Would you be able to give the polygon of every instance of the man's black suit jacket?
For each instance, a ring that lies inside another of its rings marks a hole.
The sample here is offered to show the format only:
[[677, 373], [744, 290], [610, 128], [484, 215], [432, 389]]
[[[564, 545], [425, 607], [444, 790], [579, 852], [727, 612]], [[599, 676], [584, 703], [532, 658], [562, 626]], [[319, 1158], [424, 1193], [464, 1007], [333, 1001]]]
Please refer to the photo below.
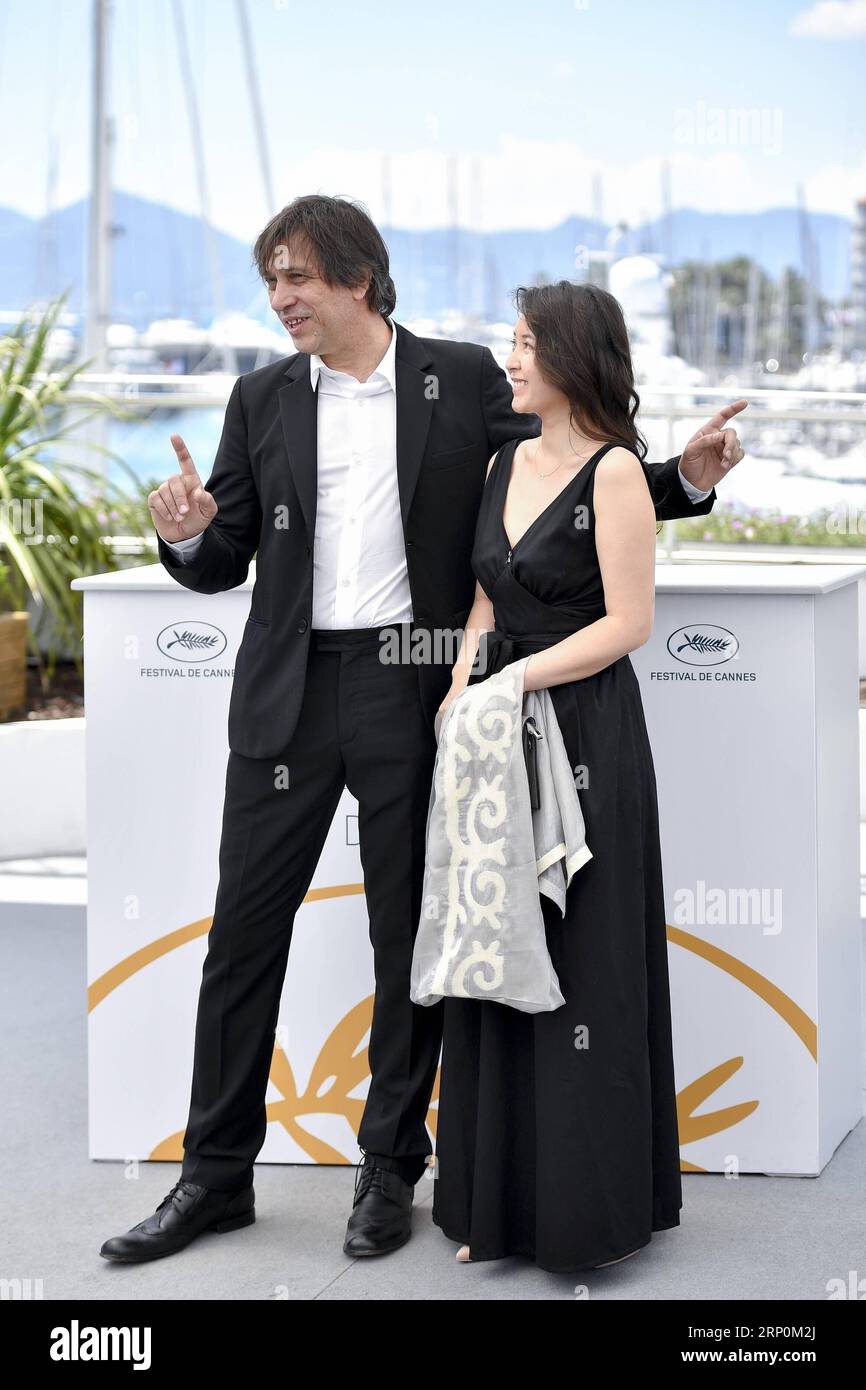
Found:
[[[220, 507], [194, 559], [185, 564], [174, 558], [162, 538], [158, 540], [159, 558], [169, 573], [184, 587], [207, 595], [243, 584], [253, 555], [257, 561], [249, 616], [237, 655], [228, 720], [229, 748], [248, 757], [272, 758], [284, 751], [295, 729], [303, 697], [312, 612], [313, 559], [317, 490], [317, 396], [311, 388], [309, 355], [299, 353], [238, 378], [233, 387], [212, 472], [204, 485]], [[477, 513], [490, 457], [507, 441], [539, 434], [539, 417], [514, 413], [510, 384], [488, 348], [469, 343], [418, 337], [396, 323], [396, 444], [398, 479], [414, 628], [458, 629], [464, 626], [474, 598], [475, 579], [470, 562]], [[706, 513], [712, 508], [716, 493], [693, 505], [681, 487], [675, 458], [649, 467], [659, 519]], [[434, 737], [434, 716], [450, 684], [453, 650], [441, 660], [418, 665], [421, 699]]]

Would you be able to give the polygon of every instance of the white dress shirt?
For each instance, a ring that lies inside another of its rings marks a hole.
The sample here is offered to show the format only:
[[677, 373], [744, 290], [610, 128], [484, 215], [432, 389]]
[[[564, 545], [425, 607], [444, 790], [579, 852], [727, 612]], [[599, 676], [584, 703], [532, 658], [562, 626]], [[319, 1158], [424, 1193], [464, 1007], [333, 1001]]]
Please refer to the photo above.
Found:
[[[317, 391], [317, 499], [313, 559], [312, 629], [370, 628], [412, 621], [413, 615], [401, 515], [396, 452], [396, 330], [391, 322], [391, 339], [381, 361], [365, 382], [328, 366], [318, 354], [310, 354], [310, 388]], [[187, 563], [201, 544], [201, 535], [170, 544], [171, 551]]]
[[318, 390], [317, 505], [314, 548], [312, 623], [314, 629], [368, 628], [412, 621], [413, 616], [400, 506], [396, 446], [396, 332], [392, 323], [390, 343], [376, 369], [365, 382], [327, 366], [317, 354], [310, 354], [311, 387]]
[[[396, 333], [392, 323], [391, 341], [380, 362], [366, 382], [327, 366], [317, 354], [310, 354], [310, 382], [314, 392], [318, 383], [318, 412], [317, 503], [313, 557], [313, 629], [331, 629], [384, 626], [413, 620], [401, 516], [396, 457], [396, 386], [395, 363]], [[201, 535], [166, 545], [184, 563], [191, 561], [203, 540]], [[679, 479], [693, 504], [710, 495], [691, 484], [679, 469]]]

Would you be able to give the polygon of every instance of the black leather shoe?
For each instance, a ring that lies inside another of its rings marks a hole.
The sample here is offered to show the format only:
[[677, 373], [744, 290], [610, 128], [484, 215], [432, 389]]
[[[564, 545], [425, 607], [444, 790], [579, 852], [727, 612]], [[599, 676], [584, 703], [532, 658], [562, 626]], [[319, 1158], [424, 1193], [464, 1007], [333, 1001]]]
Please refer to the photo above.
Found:
[[367, 1157], [357, 1171], [352, 1215], [349, 1219], [343, 1250], [348, 1256], [359, 1257], [383, 1254], [395, 1250], [407, 1242], [411, 1235], [411, 1218], [413, 1198], [413, 1188], [397, 1174], [378, 1167], [374, 1159]]
[[227, 1232], [252, 1224], [255, 1220], [253, 1185], [231, 1192], [218, 1191], [181, 1179], [163, 1199], [153, 1214], [123, 1235], [111, 1238], [104, 1243], [100, 1251], [101, 1257], [118, 1262], [142, 1262], [166, 1256], [181, 1250], [204, 1231]]

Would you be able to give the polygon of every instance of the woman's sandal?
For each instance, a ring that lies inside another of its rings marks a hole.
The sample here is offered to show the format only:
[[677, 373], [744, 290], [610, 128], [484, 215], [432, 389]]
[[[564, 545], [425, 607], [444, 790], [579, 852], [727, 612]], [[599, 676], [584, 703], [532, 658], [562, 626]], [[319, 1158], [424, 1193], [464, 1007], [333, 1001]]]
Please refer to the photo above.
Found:
[[466, 1245], [461, 1246], [456, 1255], [457, 1261], [463, 1263], [471, 1262], [470, 1247]]
[[621, 1262], [623, 1260], [630, 1258], [640, 1252], [641, 1246], [639, 1248], [615, 1260], [612, 1260], [592, 1267], [593, 1269], [597, 1269], [607, 1267], [610, 1265]]

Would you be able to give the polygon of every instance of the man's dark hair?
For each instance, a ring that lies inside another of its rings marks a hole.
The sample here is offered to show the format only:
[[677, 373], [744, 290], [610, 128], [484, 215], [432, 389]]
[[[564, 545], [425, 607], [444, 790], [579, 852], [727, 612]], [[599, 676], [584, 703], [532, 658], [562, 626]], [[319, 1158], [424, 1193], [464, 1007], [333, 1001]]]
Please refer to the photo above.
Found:
[[340, 195], [335, 197], [313, 194], [298, 197], [273, 217], [257, 238], [253, 248], [253, 261], [262, 277], [272, 272], [273, 258], [279, 249], [298, 239], [307, 246], [323, 279], [328, 285], [339, 284], [351, 288], [358, 286], [368, 273], [371, 279], [365, 299], [370, 309], [386, 316], [392, 313], [396, 304], [396, 291], [389, 272], [389, 255], [382, 237], [363, 205]]

